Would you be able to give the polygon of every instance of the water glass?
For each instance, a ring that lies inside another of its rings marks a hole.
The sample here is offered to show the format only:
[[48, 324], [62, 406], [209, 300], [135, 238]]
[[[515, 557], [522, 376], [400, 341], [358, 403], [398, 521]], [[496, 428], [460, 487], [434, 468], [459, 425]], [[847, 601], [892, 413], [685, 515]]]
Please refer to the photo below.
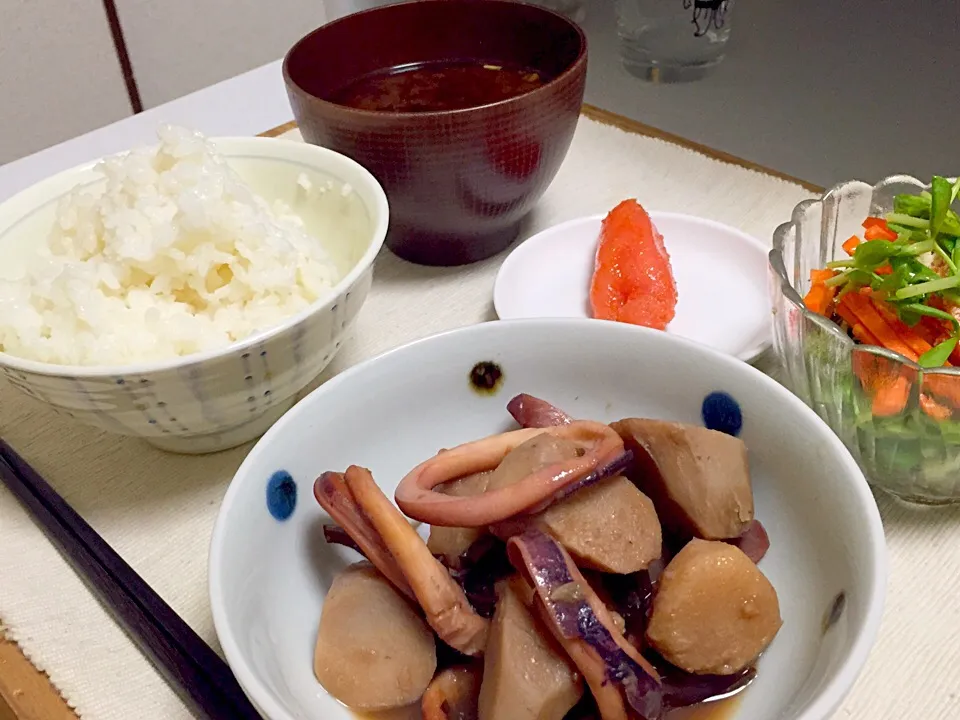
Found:
[[723, 59], [730, 34], [731, 11], [735, 0], [616, 0], [617, 18], [621, 62], [628, 71], [637, 76], [655, 82], [674, 82], [698, 79]]

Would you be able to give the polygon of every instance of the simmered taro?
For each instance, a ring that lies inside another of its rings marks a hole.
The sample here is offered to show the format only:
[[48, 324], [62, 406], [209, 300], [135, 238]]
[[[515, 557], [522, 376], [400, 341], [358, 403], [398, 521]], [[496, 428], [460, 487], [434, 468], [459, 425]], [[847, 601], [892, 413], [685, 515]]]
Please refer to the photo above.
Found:
[[421, 702], [422, 720], [478, 720], [478, 702], [483, 673], [482, 665], [475, 663], [470, 665], [462, 665], [448, 668], [438, 673], [424, 694]]
[[[463, 565], [462, 557], [487, 531], [483, 528], [463, 528], [432, 525], [428, 540], [428, 547], [435, 556], [439, 556], [448, 567], [459, 568]], [[468, 497], [481, 494], [486, 491], [492, 473], [479, 473], [454, 480], [439, 487], [438, 492], [457, 497]]]
[[370, 565], [361, 563], [344, 570], [335, 579], [324, 601], [314, 659], [314, 671], [319, 681], [329, 693], [350, 707], [367, 710], [382, 710], [406, 706], [418, 701], [433, 677], [437, 664], [434, 635], [424, 621], [386, 579]]
[[[508, 410], [524, 428], [444, 450], [403, 477], [395, 496], [401, 511], [382, 493], [369, 471], [357, 466], [320, 476], [314, 489], [318, 500], [337, 524], [324, 527], [326, 541], [360, 550], [374, 564], [352, 567], [336, 580], [324, 604], [315, 660], [315, 676], [332, 695], [351, 707], [364, 710], [407, 707], [421, 710], [424, 720], [668, 720], [675, 710], [739, 692], [757, 676], [756, 661], [776, 636], [782, 623], [776, 591], [757, 566], [771, 542], [755, 513], [746, 450], [738, 439], [698, 427], [636, 417], [608, 425], [573, 418], [544, 400], [522, 394], [511, 400]], [[430, 523], [430, 540], [425, 544], [408, 519]]]
[[613, 423], [612, 427], [621, 435], [627, 448], [633, 451], [635, 466], [631, 478], [654, 502], [662, 523], [673, 533], [685, 538], [696, 537], [711, 540], [731, 539], [740, 536], [753, 519], [754, 510], [746, 448], [741, 440], [726, 434], [701, 427], [657, 420], [633, 418]]
[[653, 503], [628, 480], [622, 476], [615, 476], [596, 483], [551, 506], [537, 518], [537, 524], [555, 538], [573, 555], [579, 566], [609, 573], [627, 574], [642, 570], [661, 555], [661, 528]]
[[561, 720], [583, 695], [583, 684], [575, 667], [547, 630], [535, 619], [518, 589], [518, 583], [503, 582], [498, 585], [499, 600], [493, 620], [484, 662], [483, 681], [479, 698], [479, 720]]
[[685, 671], [696, 674], [728, 675], [738, 673], [752, 664], [775, 637], [782, 624], [776, 592], [765, 576], [743, 552], [728, 543], [693, 539], [670, 561], [660, 578], [647, 631], [648, 641], [666, 660]]

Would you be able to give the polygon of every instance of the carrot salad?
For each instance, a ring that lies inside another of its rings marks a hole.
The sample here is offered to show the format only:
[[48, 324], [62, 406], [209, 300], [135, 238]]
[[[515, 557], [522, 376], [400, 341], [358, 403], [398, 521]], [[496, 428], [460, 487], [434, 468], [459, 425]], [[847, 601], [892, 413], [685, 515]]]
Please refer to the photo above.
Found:
[[[808, 309], [838, 323], [857, 343], [879, 346], [897, 352], [925, 368], [960, 366], [960, 217], [950, 208], [960, 191], [960, 183], [935, 175], [930, 189], [916, 195], [896, 195], [893, 211], [881, 217], [868, 217], [862, 224], [863, 231], [847, 239], [842, 246], [847, 256], [810, 273], [810, 288], [803, 301]], [[891, 376], [875, 366], [883, 361], [876, 357], [876, 361], [858, 360], [854, 368], [863, 388], [872, 394], [874, 415], [887, 416], [901, 412], [908, 402], [912, 382], [905, 375]], [[927, 377], [919, 405], [933, 419], [949, 419], [953, 408], [960, 408], [960, 384], [945, 376]]]

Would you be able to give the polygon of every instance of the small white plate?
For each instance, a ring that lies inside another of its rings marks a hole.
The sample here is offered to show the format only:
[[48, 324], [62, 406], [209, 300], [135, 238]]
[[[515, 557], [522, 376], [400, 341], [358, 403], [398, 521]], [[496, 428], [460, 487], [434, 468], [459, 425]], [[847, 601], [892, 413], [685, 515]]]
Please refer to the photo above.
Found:
[[[721, 223], [682, 214], [651, 211], [650, 216], [664, 240], [678, 289], [677, 313], [665, 332], [701, 343], [748, 362], [760, 355], [771, 343], [771, 306], [767, 288], [767, 248], [751, 236]], [[590, 317], [589, 291], [603, 214], [573, 220], [542, 231], [522, 243], [506, 259], [499, 270], [494, 289], [494, 305], [500, 320], [558, 317]]]

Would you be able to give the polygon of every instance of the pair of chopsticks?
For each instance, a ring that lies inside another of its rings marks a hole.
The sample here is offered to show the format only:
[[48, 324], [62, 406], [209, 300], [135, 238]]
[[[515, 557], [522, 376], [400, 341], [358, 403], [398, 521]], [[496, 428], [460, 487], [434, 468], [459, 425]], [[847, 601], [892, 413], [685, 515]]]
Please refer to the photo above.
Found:
[[227, 665], [30, 465], [4, 441], [0, 438], [0, 479], [14, 494], [81, 578], [162, 675], [170, 686], [198, 717], [213, 720], [261, 720], [260, 715], [246, 697]]

